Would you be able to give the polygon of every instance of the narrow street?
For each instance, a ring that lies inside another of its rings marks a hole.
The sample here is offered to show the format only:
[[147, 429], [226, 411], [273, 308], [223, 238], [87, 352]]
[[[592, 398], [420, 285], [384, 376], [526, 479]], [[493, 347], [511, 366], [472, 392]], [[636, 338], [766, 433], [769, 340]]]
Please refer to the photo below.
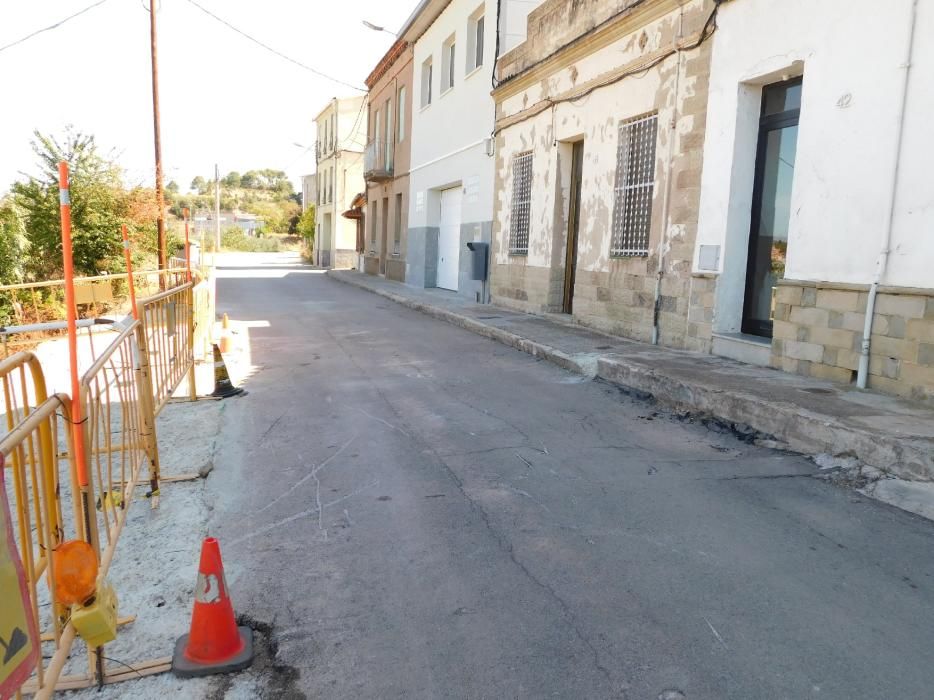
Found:
[[602, 382], [590, 381], [326, 277], [289, 253], [227, 256], [218, 271], [218, 311], [247, 326], [251, 371], [243, 383], [248, 395], [226, 401], [214, 472], [207, 481], [212, 534], [219, 536], [236, 609], [255, 624], [270, 626], [281, 666], [269, 667], [269, 697], [360, 698], [626, 698], [635, 699], [930, 698], [934, 693], [934, 558], [934, 524], [815, 478], [816, 467], [806, 458], [748, 445], [720, 428], [677, 419]]

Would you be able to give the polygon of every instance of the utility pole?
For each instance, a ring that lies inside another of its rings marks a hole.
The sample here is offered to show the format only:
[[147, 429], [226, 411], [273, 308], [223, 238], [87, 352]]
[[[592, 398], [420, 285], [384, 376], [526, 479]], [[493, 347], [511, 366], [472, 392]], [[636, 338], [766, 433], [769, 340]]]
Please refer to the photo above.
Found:
[[[166, 246], [163, 177], [161, 146], [160, 115], [159, 102], [157, 48], [156, 0], [150, 0], [149, 6], [150, 18], [153, 116], [155, 161], [155, 183], [158, 213], [157, 222], [158, 269], [163, 269], [167, 268], [167, 253]], [[160, 283], [164, 282], [161, 275]]]
[[220, 188], [219, 169], [217, 164], [215, 164], [215, 256], [220, 252], [221, 242], [220, 211]]

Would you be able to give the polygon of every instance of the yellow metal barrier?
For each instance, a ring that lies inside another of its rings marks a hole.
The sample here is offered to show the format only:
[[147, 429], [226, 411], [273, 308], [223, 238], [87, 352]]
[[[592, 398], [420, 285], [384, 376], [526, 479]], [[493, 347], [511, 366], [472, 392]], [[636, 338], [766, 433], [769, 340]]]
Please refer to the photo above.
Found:
[[134, 322], [117, 336], [81, 379], [81, 395], [85, 419], [85, 442], [88, 453], [88, 467], [100, 489], [99, 507], [103, 521], [103, 531], [108, 545], [104, 558], [116, 540], [116, 534], [121, 526], [142, 466], [149, 463], [151, 496], [158, 496], [159, 461], [148, 371], [140, 362], [141, 355], [137, 344], [141, 323]]
[[[69, 407], [71, 402], [67, 395], [59, 394], [44, 401], [0, 441], [0, 450], [6, 458], [6, 469], [12, 473], [11, 509], [18, 531], [18, 547], [26, 578], [36, 628], [45, 630], [42, 639], [55, 645], [48, 667], [44, 666], [43, 654], [39, 653], [33, 685], [38, 697], [48, 697], [52, 693], [75, 637], [75, 631], [67, 621], [66, 609], [57, 601], [54, 586], [41, 586], [42, 581], [50, 582], [54, 575], [54, 559], [50, 554], [62, 541], [78, 539], [85, 541], [93, 541], [92, 526], [86, 518], [78, 496], [79, 489], [73, 468], [64, 470], [59, 457], [58, 442], [63, 436], [69, 445], [68, 454], [72, 453]], [[60, 495], [67, 490], [72, 497], [64, 502]]]
[[[46, 698], [56, 689], [88, 687], [101, 679], [106, 683], [124, 679], [125, 670], [104, 668], [102, 648], [90, 650], [86, 674], [61, 677], [76, 633], [69, 619], [69, 610], [55, 600], [53, 586], [47, 585], [54, 575], [52, 551], [64, 541], [78, 539], [91, 543], [100, 561], [98, 583], [106, 577], [144, 465], [149, 463], [150, 495], [158, 496], [158, 458], [151, 388], [137, 343], [143, 325], [136, 321], [122, 331], [80, 380], [80, 391], [86, 417], [83, 426], [89, 475], [87, 488], [82, 489], [77, 482], [68, 395], [58, 394], [31, 411], [0, 441], [0, 448], [13, 475], [12, 508], [19, 531], [19, 544], [37, 628], [44, 629], [43, 640], [54, 643], [55, 651], [46, 668], [40, 655], [34, 677], [23, 689]], [[24, 352], [0, 365], [4, 380], [30, 366], [32, 355]], [[166, 670], [167, 658], [133, 665], [142, 675]], [[46, 600], [49, 604], [48, 620], [39, 616]], [[63, 437], [68, 449], [60, 451]]]
[[213, 327], [216, 316], [216, 279], [212, 276], [203, 279], [193, 287], [193, 302], [194, 306], [193, 315], [194, 324], [193, 351], [195, 359], [199, 361], [206, 360], [213, 361], [212, 346], [212, 337]]
[[140, 334], [141, 366], [148, 368], [151, 379], [154, 415], [158, 415], [186, 375], [190, 383], [190, 398], [195, 399], [195, 386], [193, 342], [194, 338], [193, 283], [189, 282], [182, 285], [139, 301], [137, 305], [139, 319], [142, 325]]
[[47, 390], [43, 372], [37, 356], [30, 352], [20, 352], [0, 362], [0, 383], [2, 387], [7, 431], [11, 431], [18, 422], [29, 415], [31, 406], [37, 406], [47, 399]]

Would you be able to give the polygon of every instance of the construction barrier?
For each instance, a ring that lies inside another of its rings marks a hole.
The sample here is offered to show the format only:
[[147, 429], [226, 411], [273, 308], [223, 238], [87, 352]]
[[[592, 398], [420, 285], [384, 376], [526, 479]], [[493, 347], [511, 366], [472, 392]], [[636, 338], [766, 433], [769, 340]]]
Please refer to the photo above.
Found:
[[[93, 307], [120, 308], [134, 296], [139, 298], [186, 283], [187, 272], [185, 261], [181, 260], [167, 270], [137, 271], [75, 278], [76, 305], [89, 309]], [[0, 320], [0, 325], [9, 323], [21, 326], [59, 320], [60, 307], [63, 299], [64, 279], [39, 282], [0, 285], [0, 300], [8, 301], [12, 310], [10, 320]], [[0, 326], [0, 340], [4, 357], [35, 343], [48, 335], [40, 332], [30, 334], [16, 333], [17, 337], [13, 339]], [[133, 294], [129, 293], [129, 284], [133, 284]]]
[[184, 378], [188, 377], [190, 384], [190, 398], [195, 399], [194, 332], [193, 283], [188, 282], [137, 302], [138, 317], [142, 326], [140, 345], [142, 363], [149, 367], [155, 416], [159, 414]]
[[28, 416], [30, 412], [30, 406], [37, 406], [46, 400], [47, 394], [45, 379], [39, 360], [33, 353], [21, 352], [0, 362], [0, 388], [2, 386], [6, 426], [7, 431], [12, 431], [16, 424]]
[[216, 315], [216, 282], [214, 277], [209, 277], [200, 280], [193, 288], [194, 320], [193, 350], [196, 361], [211, 361], [212, 357], [213, 328]]
[[[75, 638], [74, 611], [56, 599], [54, 554], [64, 542], [76, 540], [89, 543], [99, 563], [96, 587], [99, 599], [109, 589], [104, 582], [144, 467], [148, 464], [149, 496], [159, 497], [159, 465], [150, 379], [137, 342], [145, 338], [141, 322], [133, 322], [122, 331], [80, 379], [80, 402], [84, 419], [80, 428], [85, 446], [86, 484], [78, 483], [77, 447], [72, 437], [71, 398], [60, 393], [29, 410], [29, 402], [8, 403], [8, 415], [24, 416], [0, 442], [0, 451], [6, 458], [6, 467], [12, 474], [12, 512], [19, 531], [19, 550], [32, 609], [28, 611], [33, 629], [42, 630], [42, 640], [55, 646], [47, 668], [40, 653], [36, 658], [33, 678], [23, 689], [46, 698], [56, 689], [75, 688], [122, 679], [126, 669], [104, 667], [103, 646], [89, 649], [87, 673], [60, 677]], [[28, 373], [37, 366], [31, 353], [20, 353], [0, 364], [4, 388], [18, 380], [24, 387]], [[134, 666], [158, 673], [168, 668], [168, 658]], [[44, 391], [41, 370], [30, 377]], [[40, 615], [48, 601], [48, 614]]]
[[63, 438], [68, 444], [67, 455], [73, 454], [70, 425], [70, 396], [59, 394], [46, 399], [0, 441], [0, 453], [5, 458], [4, 481], [12, 476], [12, 488], [6, 489], [10, 498], [13, 524], [30, 604], [28, 631], [21, 628], [20, 645], [29, 644], [38, 649], [41, 642], [35, 636], [41, 629], [41, 639], [54, 647], [49, 664], [45, 666], [42, 652], [34, 656], [35, 670], [32, 690], [40, 697], [50, 697], [76, 635], [64, 605], [58, 600], [55, 585], [49, 585], [55, 578], [55, 550], [66, 540], [95, 541], [91, 524], [86, 517], [78, 496], [80, 490], [74, 469], [65, 466], [66, 460], [60, 459], [58, 445]]

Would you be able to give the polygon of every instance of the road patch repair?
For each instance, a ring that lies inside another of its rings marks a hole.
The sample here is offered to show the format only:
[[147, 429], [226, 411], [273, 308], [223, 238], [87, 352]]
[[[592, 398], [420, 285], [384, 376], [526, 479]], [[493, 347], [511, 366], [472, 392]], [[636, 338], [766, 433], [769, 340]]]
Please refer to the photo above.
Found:
[[441, 289], [418, 289], [350, 270], [329, 270], [328, 276], [532, 355], [589, 378], [607, 381], [638, 397], [653, 401], [678, 415], [700, 420], [714, 419], [740, 433], [755, 434], [760, 444], [808, 455], [818, 464], [824, 477], [896, 506], [934, 520], [934, 408], [885, 395], [742, 363], [720, 357], [652, 345], [608, 335], [574, 324], [555, 314], [535, 316], [492, 305], [480, 305]]

